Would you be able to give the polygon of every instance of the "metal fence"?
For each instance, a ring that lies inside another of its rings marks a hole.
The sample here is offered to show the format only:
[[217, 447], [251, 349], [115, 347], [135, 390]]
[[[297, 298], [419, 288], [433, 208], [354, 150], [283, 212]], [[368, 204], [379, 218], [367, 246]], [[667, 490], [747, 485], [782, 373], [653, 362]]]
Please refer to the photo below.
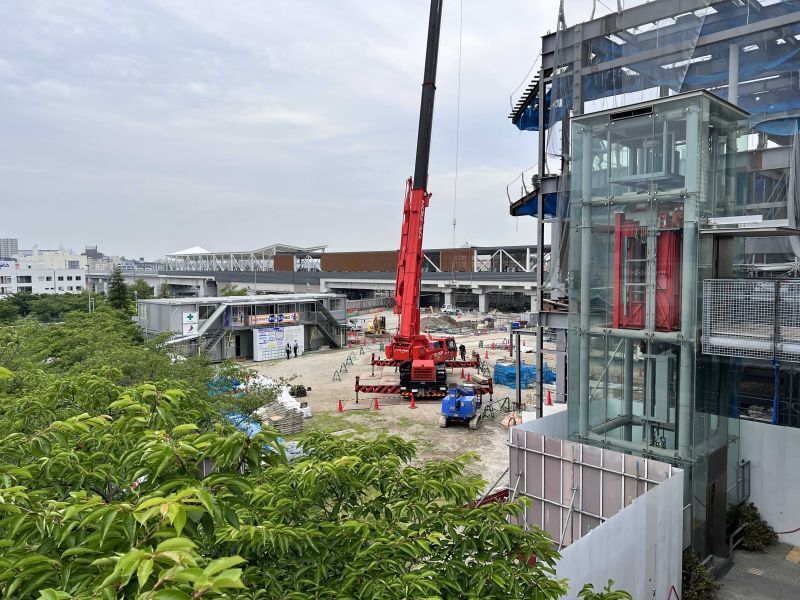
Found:
[[796, 362], [800, 362], [800, 280], [730, 279], [711, 279], [703, 281], [703, 323], [702, 342], [704, 354]]

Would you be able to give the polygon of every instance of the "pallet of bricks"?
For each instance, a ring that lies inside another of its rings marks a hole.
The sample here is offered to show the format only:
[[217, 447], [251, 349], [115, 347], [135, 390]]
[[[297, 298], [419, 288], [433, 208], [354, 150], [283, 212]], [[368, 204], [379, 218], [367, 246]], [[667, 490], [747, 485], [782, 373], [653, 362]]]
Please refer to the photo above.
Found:
[[289, 408], [278, 402], [274, 402], [256, 411], [263, 424], [271, 426], [283, 435], [287, 435], [299, 433], [303, 432], [303, 414], [298, 410], [293, 408]]

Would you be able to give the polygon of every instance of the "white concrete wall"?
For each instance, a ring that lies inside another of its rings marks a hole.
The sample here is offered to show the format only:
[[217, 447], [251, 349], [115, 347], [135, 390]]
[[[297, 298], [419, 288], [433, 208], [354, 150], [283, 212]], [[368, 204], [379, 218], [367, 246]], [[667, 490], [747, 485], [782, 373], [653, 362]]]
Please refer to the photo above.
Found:
[[[800, 468], [797, 463], [800, 458], [800, 429], [785, 427], [745, 420], [741, 420], [741, 440], [740, 453], [742, 459], [750, 460], [750, 500], [758, 507], [761, 514], [778, 533], [800, 528]], [[795, 545], [800, 545], [800, 532], [779, 535], [781, 541]]]
[[680, 471], [635, 500], [632, 504], [562, 551], [562, 559], [556, 564], [557, 577], [569, 579], [570, 590], [565, 599], [575, 600], [582, 586], [587, 583], [593, 583], [596, 590], [603, 588], [609, 579], [615, 580], [615, 588], [629, 591], [635, 600], [668, 599], [672, 585], [681, 595], [681, 573], [683, 521], [682, 517], [683, 473]]

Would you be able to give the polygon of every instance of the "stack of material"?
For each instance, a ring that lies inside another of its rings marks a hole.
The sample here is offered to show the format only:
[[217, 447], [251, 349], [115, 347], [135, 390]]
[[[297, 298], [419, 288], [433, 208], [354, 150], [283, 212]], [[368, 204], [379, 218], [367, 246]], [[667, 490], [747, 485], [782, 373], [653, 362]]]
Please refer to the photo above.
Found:
[[299, 410], [287, 407], [278, 401], [265, 406], [257, 410], [256, 414], [265, 426], [270, 426], [282, 434], [287, 435], [299, 433], [303, 432], [303, 415]]
[[489, 377], [477, 373], [473, 375], [472, 374], [471, 379], [473, 383], [481, 385], [485, 385], [489, 383]]

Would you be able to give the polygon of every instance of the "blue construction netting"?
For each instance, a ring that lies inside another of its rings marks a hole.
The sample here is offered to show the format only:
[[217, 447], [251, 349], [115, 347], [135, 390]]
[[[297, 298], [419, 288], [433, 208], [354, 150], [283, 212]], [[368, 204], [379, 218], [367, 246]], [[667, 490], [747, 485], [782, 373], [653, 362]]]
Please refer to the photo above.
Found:
[[[497, 363], [495, 366], [493, 379], [494, 383], [516, 389], [516, 366], [513, 364]], [[523, 364], [521, 368], [520, 377], [520, 381], [521, 389], [528, 389], [536, 380], [536, 366]], [[556, 374], [549, 367], [545, 362], [543, 368], [543, 383], [554, 383]]]

